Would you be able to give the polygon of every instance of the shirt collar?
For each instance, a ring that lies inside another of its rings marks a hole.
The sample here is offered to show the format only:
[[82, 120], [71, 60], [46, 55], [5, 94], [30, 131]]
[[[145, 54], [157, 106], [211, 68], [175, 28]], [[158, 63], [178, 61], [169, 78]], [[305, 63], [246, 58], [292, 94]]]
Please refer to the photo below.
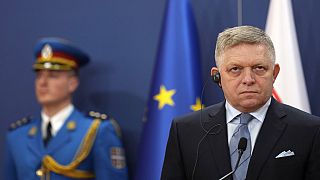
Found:
[[48, 123], [49, 121], [49, 119], [52, 126], [52, 131], [54, 136], [57, 132], [59, 130], [70, 115], [74, 109], [74, 106], [71, 104], [70, 104], [64, 108], [57, 113], [53, 116], [51, 118], [47, 115], [46, 115], [44, 111], [41, 112], [42, 121], [45, 126], [44, 126], [45, 128]]
[[[269, 107], [271, 102], [271, 98], [269, 98], [269, 99], [262, 107], [255, 111], [254, 112], [250, 112], [251, 115], [255, 117], [254, 118], [258, 120], [262, 123], [264, 121], [268, 108]], [[236, 117], [240, 114], [242, 113], [236, 109], [226, 100], [225, 106], [226, 110], [226, 122], [229, 123]]]

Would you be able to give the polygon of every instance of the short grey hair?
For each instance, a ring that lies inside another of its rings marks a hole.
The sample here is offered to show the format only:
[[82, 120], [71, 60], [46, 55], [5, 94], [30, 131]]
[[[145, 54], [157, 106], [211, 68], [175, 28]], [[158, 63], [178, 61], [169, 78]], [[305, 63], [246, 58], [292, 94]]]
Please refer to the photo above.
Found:
[[221, 57], [226, 49], [233, 47], [240, 44], [251, 44], [264, 45], [267, 49], [267, 53], [271, 59], [273, 66], [275, 63], [275, 56], [276, 58], [274, 46], [272, 42], [270, 37], [262, 30], [256, 27], [250, 26], [236, 26], [238, 27], [229, 28], [220, 33], [219, 33], [216, 44], [215, 53], [215, 57], [216, 65], [218, 68], [221, 64]]

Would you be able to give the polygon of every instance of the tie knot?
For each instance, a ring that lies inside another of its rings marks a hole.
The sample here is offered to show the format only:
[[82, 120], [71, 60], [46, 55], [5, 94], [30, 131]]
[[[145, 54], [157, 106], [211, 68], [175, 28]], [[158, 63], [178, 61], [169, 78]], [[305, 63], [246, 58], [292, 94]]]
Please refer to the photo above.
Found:
[[247, 113], [242, 113], [240, 116], [240, 124], [246, 124], [247, 125], [253, 118], [253, 116], [251, 114]]

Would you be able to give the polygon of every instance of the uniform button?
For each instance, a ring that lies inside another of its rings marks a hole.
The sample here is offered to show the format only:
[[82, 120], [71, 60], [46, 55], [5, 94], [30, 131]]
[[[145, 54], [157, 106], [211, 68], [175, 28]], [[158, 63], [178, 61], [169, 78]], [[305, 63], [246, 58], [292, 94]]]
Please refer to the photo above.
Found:
[[39, 176], [43, 176], [43, 171], [40, 169], [36, 171], [36, 174]]

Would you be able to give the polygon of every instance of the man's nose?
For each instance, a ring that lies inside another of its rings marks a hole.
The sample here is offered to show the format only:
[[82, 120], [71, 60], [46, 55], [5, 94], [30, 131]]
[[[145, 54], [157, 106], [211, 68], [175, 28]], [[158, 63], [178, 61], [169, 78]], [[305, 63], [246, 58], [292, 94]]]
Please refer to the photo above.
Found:
[[255, 75], [253, 71], [251, 71], [253, 70], [248, 68], [249, 69], [244, 68], [246, 69], [243, 69], [242, 83], [247, 85], [251, 85], [251, 84], [255, 83]]

